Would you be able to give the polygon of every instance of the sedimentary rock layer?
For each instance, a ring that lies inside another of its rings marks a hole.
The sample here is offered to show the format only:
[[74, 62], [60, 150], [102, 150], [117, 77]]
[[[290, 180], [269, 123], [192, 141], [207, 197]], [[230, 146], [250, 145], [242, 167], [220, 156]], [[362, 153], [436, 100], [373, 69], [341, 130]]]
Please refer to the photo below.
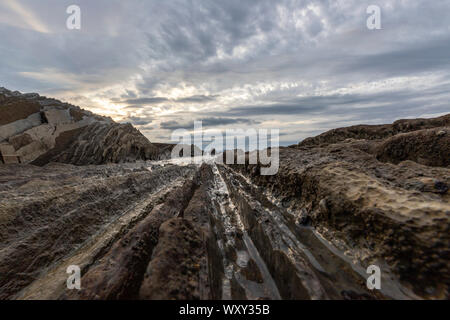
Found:
[[67, 165], [54, 164], [41, 168], [27, 165], [5, 166], [0, 167], [0, 179], [1, 183], [0, 196], [0, 275], [0, 298], [10, 297], [16, 294], [24, 287], [31, 283], [48, 267], [75, 252], [93, 236], [130, 211], [135, 215], [124, 228], [128, 228], [156, 205], [156, 200], [150, 202], [138, 212], [134, 212], [135, 208], [155, 193], [170, 189], [173, 183], [185, 179], [185, 175], [193, 170], [188, 167], [181, 168], [173, 167], [159, 168], [150, 173], [146, 167], [118, 166], [98, 166], [78, 167]]
[[22, 94], [18, 92], [12, 92], [4, 88], [0, 88], [0, 163], [33, 163], [39, 165], [43, 165], [52, 161], [80, 165], [118, 163], [140, 160], [161, 159], [163, 150], [150, 143], [141, 133], [130, 124], [119, 124], [108, 118], [99, 116], [73, 105], [34, 94]]
[[[298, 226], [309, 225], [355, 261], [365, 267], [375, 264], [399, 277], [399, 282], [417, 295], [423, 297], [448, 297], [450, 249], [450, 171], [448, 167], [450, 134], [449, 126], [445, 127], [448, 115], [437, 119], [402, 121], [391, 126], [377, 127], [376, 139], [352, 139], [354, 128], [333, 131], [290, 148], [280, 148], [280, 168], [278, 174], [271, 176], [259, 176], [260, 165], [232, 165], [231, 169], [242, 174], [258, 187], [259, 191], [267, 194], [290, 212], [291, 220]], [[390, 130], [386, 139], [378, 139], [386, 127]], [[399, 133], [392, 135], [392, 127]]]
[[[2, 89], [0, 93], [0, 133], [5, 137], [0, 144], [3, 164], [0, 168], [0, 299], [406, 299], [449, 299], [450, 221], [449, 115], [434, 119], [401, 120], [391, 125], [354, 127], [334, 130], [291, 147], [279, 149], [279, 169], [276, 175], [262, 176], [260, 164], [220, 164], [211, 159], [202, 164], [165, 160], [172, 152], [173, 145], [151, 144], [130, 125], [121, 125], [68, 105], [34, 95], [24, 95]], [[381, 290], [368, 290], [366, 268], [373, 264], [381, 268]], [[81, 271], [81, 290], [73, 290], [67, 286], [68, 266], [78, 266]], [[158, 159], [158, 161], [142, 161], [138, 159]]]

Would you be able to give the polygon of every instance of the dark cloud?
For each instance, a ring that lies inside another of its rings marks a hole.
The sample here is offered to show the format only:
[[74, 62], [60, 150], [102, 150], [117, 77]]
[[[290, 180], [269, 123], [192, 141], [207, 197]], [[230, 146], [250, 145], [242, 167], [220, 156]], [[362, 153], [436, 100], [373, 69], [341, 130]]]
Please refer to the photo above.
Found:
[[[387, 113], [386, 109], [393, 108], [397, 112], [403, 113], [411, 111], [411, 106], [421, 106], [425, 108], [430, 107], [430, 102], [441, 99], [441, 95], [446, 95], [449, 93], [447, 85], [423, 90], [419, 98], [414, 90], [403, 90], [391, 91], [387, 94], [385, 91], [371, 94], [338, 94], [322, 96], [313, 96], [298, 98], [289, 98], [291, 97], [280, 98], [277, 103], [262, 105], [249, 105], [232, 108], [220, 114], [227, 115], [245, 117], [250, 117], [267, 115], [272, 116], [281, 115], [304, 116], [333, 114], [335, 115], [348, 113], [353, 116], [358, 113], [365, 114], [367, 118], [381, 110]], [[434, 111], [445, 112], [445, 110], [437, 109], [433, 106]]]
[[394, 76], [416, 74], [423, 72], [430, 72], [434, 70], [448, 70], [450, 63], [450, 37], [442, 37], [414, 45], [410, 44], [400, 49], [390, 51], [376, 54], [370, 54], [360, 57], [354, 57], [348, 64], [344, 63], [337, 67], [337, 72], [356, 72], [368, 74], [381, 74], [385, 76]]
[[176, 99], [170, 99], [163, 97], [144, 97], [124, 100], [116, 99], [112, 100], [115, 102], [126, 104], [129, 106], [159, 104], [167, 102], [178, 103], [196, 103], [200, 104], [214, 101], [218, 96], [193, 95], [195, 96], [189, 96], [184, 98]]
[[157, 127], [153, 125], [141, 125], [136, 127], [141, 131], [150, 131], [155, 129]]
[[160, 125], [161, 128], [167, 130], [187, 129], [191, 129], [193, 126], [193, 122], [191, 123], [182, 124], [177, 121], [173, 120], [171, 120], [169, 121], [161, 122]]
[[122, 103], [130, 105], [140, 105], [153, 104], [157, 104], [165, 102], [169, 101], [168, 100], [167, 98], [159, 97], [151, 97], [149, 98], [144, 98], [130, 99], [122, 101], [120, 102]]
[[[201, 121], [204, 128], [209, 127], [215, 127], [227, 125], [233, 125], [242, 124], [247, 125], [258, 124], [259, 122], [254, 120], [246, 119], [234, 118], [213, 117], [203, 118], [197, 120]], [[194, 121], [182, 122], [183, 121], [169, 120], [171, 121], [162, 122], [159, 126], [163, 129], [169, 130], [184, 129], [188, 129], [190, 130], [194, 128]]]
[[182, 103], [205, 103], [213, 101], [219, 96], [214, 96], [196, 95], [194, 96], [192, 96], [175, 100], [175, 102]]
[[227, 114], [238, 116], [250, 116], [273, 115], [288, 115], [309, 114], [313, 112], [320, 112], [326, 109], [328, 107], [325, 105], [320, 105], [318, 104], [314, 105], [310, 104], [306, 105], [294, 104], [282, 104], [277, 103], [269, 105], [262, 105], [244, 106], [230, 109]]
[[[301, 0], [232, 0], [162, 1], [78, 0], [82, 13], [82, 30], [75, 32], [67, 30], [65, 24], [67, 1], [45, 0], [9, 0], [0, 2], [0, 84], [10, 89], [54, 96], [109, 115], [117, 109], [117, 104], [125, 107], [117, 112], [115, 119], [122, 119], [124, 112], [131, 114], [127, 120], [145, 131], [149, 138], [164, 136], [164, 130], [183, 127], [192, 128], [192, 119], [203, 119], [203, 126], [263, 125], [267, 122], [282, 124], [283, 138], [290, 142], [334, 127], [358, 123], [387, 122], [402, 117], [414, 117], [440, 114], [449, 110], [450, 92], [450, 43], [448, 24], [450, 20], [450, 1], [409, 1], [380, 0], [375, 3], [382, 8], [382, 30], [371, 31], [366, 28], [366, 8], [374, 2], [367, 0], [349, 0], [344, 2]], [[24, 10], [15, 11], [6, 5], [11, 1], [20, 3]], [[306, 123], [313, 118], [313, 123], [300, 128], [294, 123]], [[161, 127], [153, 128], [153, 122], [161, 123]], [[43, 25], [49, 32], [39, 32]]]
[[251, 120], [252, 119], [232, 118], [211, 117], [209, 118], [205, 118], [199, 119], [202, 121], [202, 125], [206, 127], [219, 126], [227, 125], [244, 124], [248, 125], [257, 124], [259, 123], [259, 121]]
[[130, 116], [120, 122], [125, 123], [131, 123], [136, 126], [144, 126], [149, 124], [153, 122], [153, 118], [149, 117]]

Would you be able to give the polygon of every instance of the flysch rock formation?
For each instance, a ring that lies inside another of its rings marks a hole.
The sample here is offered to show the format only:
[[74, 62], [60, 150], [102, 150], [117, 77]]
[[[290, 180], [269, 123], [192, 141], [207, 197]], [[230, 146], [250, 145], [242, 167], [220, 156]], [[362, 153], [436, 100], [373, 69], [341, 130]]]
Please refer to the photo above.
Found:
[[448, 288], [450, 281], [450, 114], [432, 119], [399, 120], [392, 125], [369, 126], [365, 125], [335, 129], [313, 138], [309, 138], [294, 146], [280, 149], [280, 170], [275, 176], [259, 176], [260, 165], [236, 165], [231, 167], [249, 180], [257, 192], [265, 193], [288, 212], [287, 216], [295, 229], [311, 226], [313, 230], [362, 266], [376, 265], [398, 277], [399, 282], [420, 297], [433, 297], [448, 298]]
[[[220, 164], [213, 156], [200, 163], [166, 160], [174, 146], [154, 143], [159, 152], [151, 162], [141, 153], [124, 153], [126, 142], [111, 132], [116, 124], [91, 114], [95, 121], [81, 128], [72, 144], [58, 143], [29, 161], [13, 159], [24, 155], [10, 137], [22, 134], [41, 106], [19, 102], [14, 112], [2, 112], [10, 117], [8, 123], [24, 120], [7, 130], [22, 130], [4, 140], [6, 164], [0, 166], [0, 299], [92, 299], [105, 300], [128, 299], [429, 299], [448, 299], [450, 250], [450, 170], [449, 165], [450, 115], [432, 119], [401, 120], [392, 125], [364, 126], [336, 129], [291, 147], [279, 148], [280, 166], [278, 173], [272, 176], [260, 176], [261, 164]], [[370, 290], [367, 286], [367, 268], [372, 264], [381, 269], [381, 290]], [[80, 290], [67, 288], [68, 266], [78, 266], [81, 271]], [[135, 142], [134, 130], [121, 128]], [[28, 101], [17, 93], [8, 92], [8, 96]], [[103, 121], [108, 124], [103, 134], [96, 126], [103, 126]], [[11, 146], [18, 153], [11, 155]]]
[[4, 88], [0, 88], [0, 147], [1, 163], [33, 163], [37, 165], [43, 165], [53, 161], [78, 165], [116, 163], [142, 160], [157, 159], [160, 155], [160, 149], [153, 145], [136, 129], [130, 124], [116, 124], [112, 119], [96, 115], [79, 107], [53, 99], [47, 98], [34, 93], [22, 94], [16, 91], [12, 92]]

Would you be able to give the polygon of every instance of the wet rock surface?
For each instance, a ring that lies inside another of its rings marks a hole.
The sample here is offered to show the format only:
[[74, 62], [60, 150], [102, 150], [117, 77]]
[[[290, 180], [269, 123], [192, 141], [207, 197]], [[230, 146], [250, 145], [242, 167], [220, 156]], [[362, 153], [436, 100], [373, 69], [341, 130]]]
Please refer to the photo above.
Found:
[[[185, 174], [189, 173], [189, 168], [166, 167], [150, 172], [145, 168], [137, 167], [98, 166], [80, 167], [58, 164], [52, 164], [42, 168], [31, 166], [0, 166], [1, 189], [0, 222], [1, 235], [0, 254], [0, 297], [4, 298], [12, 296], [31, 283], [47, 268], [57, 261], [77, 251], [80, 247], [123, 215], [133, 211], [133, 208], [156, 192], [167, 190], [174, 183], [185, 178]], [[150, 210], [154, 204], [152, 202], [142, 209], [141, 215]], [[127, 228], [135, 222], [131, 221]]]
[[[371, 140], [358, 140], [340, 136], [345, 130], [338, 131], [341, 142], [335, 143], [334, 132], [326, 133], [316, 140], [312, 139], [292, 148], [280, 148], [280, 171], [274, 176], [259, 176], [259, 165], [231, 165], [232, 170], [240, 173], [262, 193], [266, 194], [287, 211], [293, 224], [299, 227], [310, 226], [324, 238], [347, 255], [350, 259], [364, 267], [374, 264], [379, 266], [395, 278], [386, 281], [396, 286], [385, 290], [387, 296], [399, 297], [400, 292], [409, 297], [448, 298], [450, 247], [450, 196], [448, 192], [450, 173], [448, 166], [449, 153], [447, 132], [449, 127], [442, 127], [444, 117], [437, 119], [399, 122], [391, 126], [381, 126], [383, 133], [386, 128], [405, 128], [406, 133], [399, 133], [384, 140]], [[429, 127], [435, 123], [438, 127], [422, 130], [423, 126]]]
[[[200, 269], [206, 265], [205, 247], [203, 246], [202, 235], [189, 220], [181, 218], [173, 218], [164, 223], [160, 228], [159, 241], [152, 258], [147, 268], [140, 290], [140, 298], [145, 299], [174, 299], [178, 300], [183, 299], [194, 300], [211, 298], [208, 294], [208, 283], [201, 283]], [[202, 295], [202, 291], [207, 294]]]
[[[0, 93], [1, 134], [15, 133], [2, 141], [2, 160], [8, 162], [0, 166], [0, 299], [194, 299], [448, 299], [450, 249], [450, 170], [448, 166], [449, 116], [432, 119], [401, 120], [391, 125], [354, 127], [334, 130], [291, 147], [279, 149], [280, 165], [277, 175], [261, 176], [261, 164], [219, 164], [211, 157], [200, 163], [164, 160], [174, 146], [163, 144], [147, 144], [133, 127], [120, 125], [91, 114], [93, 122], [79, 127], [66, 127], [87, 119], [85, 111], [36, 95], [24, 95], [2, 89]], [[381, 268], [381, 290], [368, 290], [366, 268], [373, 264]], [[81, 290], [69, 290], [67, 268], [74, 265], [81, 268]], [[34, 149], [29, 146], [42, 141], [43, 137], [53, 137], [54, 143], [50, 149]], [[19, 113], [10, 112], [20, 104]]]

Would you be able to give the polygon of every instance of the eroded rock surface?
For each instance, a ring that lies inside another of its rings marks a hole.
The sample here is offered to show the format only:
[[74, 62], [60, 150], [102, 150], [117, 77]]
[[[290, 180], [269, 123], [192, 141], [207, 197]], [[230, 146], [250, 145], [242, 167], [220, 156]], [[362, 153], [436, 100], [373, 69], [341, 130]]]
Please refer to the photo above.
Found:
[[348, 127], [333, 129], [317, 136], [308, 138], [300, 142], [298, 146], [302, 147], [324, 145], [341, 142], [348, 139], [382, 140], [391, 137], [400, 133], [405, 133], [409, 132], [440, 127], [450, 127], [450, 114], [448, 114], [437, 118], [425, 119], [404, 119], [396, 121], [392, 124], [378, 125], [359, 125]]
[[0, 88], [0, 163], [33, 163], [39, 165], [43, 165], [53, 161], [78, 165], [120, 163], [139, 160], [162, 159], [163, 150], [154, 145], [130, 124], [116, 124], [112, 119], [96, 115], [73, 105], [34, 94], [22, 94], [18, 92], [12, 92], [4, 88]]
[[[449, 115], [434, 119], [401, 120], [391, 125], [354, 127], [334, 130], [291, 147], [279, 149], [280, 165], [277, 175], [261, 176], [261, 164], [218, 164], [212, 158], [200, 163], [166, 160], [174, 145], [151, 144], [131, 125], [121, 125], [70, 106], [54, 106], [55, 100], [3, 90], [0, 94], [1, 134], [13, 134], [3, 139], [0, 145], [4, 164], [0, 166], [0, 299], [341, 299], [449, 299], [450, 221]], [[368, 290], [366, 268], [374, 263], [382, 270], [381, 290]], [[67, 288], [67, 267], [76, 265], [81, 269], [81, 291]], [[45, 147], [34, 148], [41, 142]]]
[[[52, 164], [41, 168], [29, 165], [0, 166], [0, 298], [12, 297], [25, 287], [33, 282], [47, 268], [76, 252], [83, 245], [87, 245], [90, 239], [98, 233], [104, 232], [119, 219], [129, 215], [129, 221], [122, 226], [103, 244], [93, 251], [103, 250], [114, 240], [150, 211], [160, 200], [151, 198], [155, 193], [169, 192], [174, 184], [183, 182], [193, 169], [188, 167], [181, 168], [172, 166], [156, 169], [151, 172], [144, 166], [130, 165], [106, 166], [87, 166], [81, 167], [59, 164]], [[83, 258], [77, 264], [82, 265]], [[146, 205], [137, 209], [142, 203]]]
[[[448, 121], [449, 115], [437, 119], [400, 121], [391, 126], [355, 127], [334, 130], [293, 147], [280, 149], [280, 171], [274, 176], [260, 176], [260, 165], [231, 165], [233, 170], [242, 174], [258, 188], [259, 192], [265, 193], [289, 212], [289, 219], [298, 227], [310, 225], [325, 238], [355, 261], [365, 267], [372, 264], [378, 265], [399, 278], [399, 283], [408, 288], [417, 296], [432, 298], [448, 298], [450, 250], [450, 195], [448, 191], [450, 185]], [[373, 138], [366, 136], [375, 130]], [[393, 295], [394, 288], [388, 290]]]

